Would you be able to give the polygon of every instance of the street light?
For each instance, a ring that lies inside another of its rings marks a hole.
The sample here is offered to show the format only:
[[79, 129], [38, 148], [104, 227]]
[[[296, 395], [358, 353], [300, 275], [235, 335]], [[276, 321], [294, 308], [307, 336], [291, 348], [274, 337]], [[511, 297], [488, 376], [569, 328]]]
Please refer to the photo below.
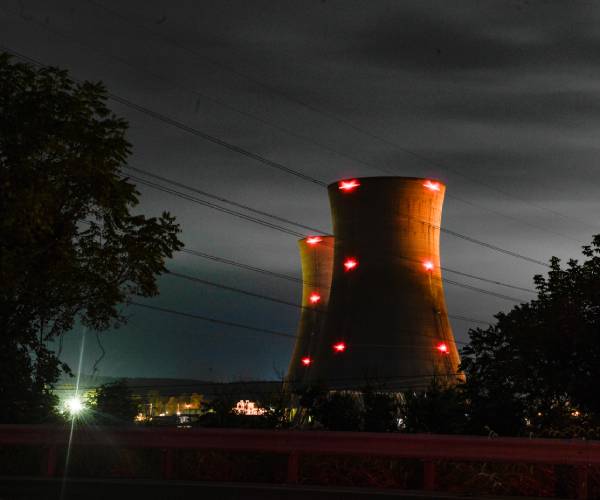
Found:
[[73, 417], [75, 417], [84, 411], [85, 407], [81, 399], [77, 396], [73, 396], [65, 401], [65, 408], [68, 413]]

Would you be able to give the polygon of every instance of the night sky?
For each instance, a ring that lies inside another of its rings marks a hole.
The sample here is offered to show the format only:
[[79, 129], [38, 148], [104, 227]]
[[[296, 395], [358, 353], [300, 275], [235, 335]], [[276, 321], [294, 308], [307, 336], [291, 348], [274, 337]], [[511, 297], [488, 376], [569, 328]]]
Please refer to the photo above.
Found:
[[[443, 223], [446, 228], [537, 259], [578, 257], [580, 248], [598, 229], [598, 133], [600, 129], [600, 7], [596, 2], [548, 1], [341, 1], [319, 0], [225, 1], [3, 0], [0, 6], [0, 44], [35, 59], [70, 70], [75, 78], [103, 81], [112, 93], [328, 183], [349, 176], [400, 175], [438, 178], [448, 184]], [[107, 355], [99, 365], [99, 375], [235, 380], [276, 377], [286, 370], [292, 341], [130, 307], [127, 326], [100, 335]], [[129, 139], [134, 147], [130, 164], [198, 188], [329, 232], [331, 228], [327, 191], [111, 101], [111, 108], [130, 122]], [[301, 276], [296, 238], [142, 186], [140, 211], [153, 216], [166, 209], [178, 217], [186, 247], [282, 273]], [[160, 280], [161, 296], [147, 301], [151, 304], [294, 334], [300, 310], [163, 276]], [[442, 234], [442, 265], [524, 287], [532, 287], [532, 276], [545, 268]], [[168, 265], [172, 270], [294, 302], [300, 301], [300, 285], [179, 253]], [[446, 284], [449, 313], [488, 320], [514, 303]], [[75, 366], [82, 330], [78, 329], [65, 338], [64, 359]], [[527, 300], [531, 294], [449, 275], [452, 279]], [[86, 337], [84, 371], [89, 373], [100, 351], [92, 331]], [[457, 340], [466, 340], [469, 322], [452, 321]]]

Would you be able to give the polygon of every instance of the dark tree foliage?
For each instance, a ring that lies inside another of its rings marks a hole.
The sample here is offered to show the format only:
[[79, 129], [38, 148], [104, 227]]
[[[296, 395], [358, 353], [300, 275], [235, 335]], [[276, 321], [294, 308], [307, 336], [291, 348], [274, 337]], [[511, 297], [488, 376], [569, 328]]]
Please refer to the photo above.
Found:
[[53, 421], [58, 417], [55, 413], [57, 398], [51, 393], [48, 383], [57, 379], [61, 369], [60, 362], [53, 353], [42, 347], [36, 348], [36, 359], [32, 358], [30, 350], [25, 346], [2, 335], [0, 339], [0, 401], [2, 401], [2, 411], [0, 411], [0, 423], [5, 424], [18, 422], [41, 423], [48, 423]]
[[464, 348], [462, 366], [467, 376], [465, 389], [473, 431], [483, 431], [486, 426], [500, 434], [533, 433], [537, 435], [561, 435], [561, 431], [584, 425], [594, 436], [600, 420], [600, 392], [594, 389], [600, 377], [600, 236], [595, 236], [591, 245], [583, 247], [584, 261], [569, 260], [564, 268], [558, 258], [552, 258], [547, 278], [538, 274], [534, 279], [539, 294], [536, 299], [516, 307], [507, 314], [501, 313], [496, 316], [498, 322], [487, 329], [472, 330], [470, 344]]
[[[139, 200], [135, 187], [123, 177], [121, 172], [130, 153], [130, 146], [125, 137], [127, 123], [113, 114], [106, 106], [107, 93], [101, 83], [73, 82], [64, 71], [53, 68], [38, 69], [11, 61], [7, 55], [0, 54], [0, 215], [0, 333], [4, 350], [21, 353], [0, 369], [0, 400], [13, 404], [12, 383], [18, 377], [25, 403], [13, 402], [31, 409], [14, 411], [14, 418], [29, 420], [38, 397], [47, 400], [49, 387], [57, 378], [57, 362], [45, 348], [46, 342], [72, 329], [76, 321], [98, 332], [125, 322], [119, 307], [133, 296], [152, 296], [158, 293], [156, 277], [165, 271], [165, 259], [182, 246], [177, 236], [179, 228], [169, 213], [155, 219], [132, 213]], [[23, 377], [28, 370], [33, 374], [28, 382]]]
[[357, 431], [362, 429], [362, 411], [359, 400], [356, 394], [349, 392], [331, 392], [316, 399], [311, 410], [313, 416], [325, 429], [335, 431]]
[[362, 393], [363, 407], [363, 429], [368, 432], [393, 432], [398, 430], [399, 406], [399, 401], [393, 394], [377, 391], [368, 388]]
[[88, 402], [92, 411], [92, 419], [95, 423], [103, 425], [124, 425], [134, 423], [135, 416], [139, 413], [140, 407], [139, 402], [134, 396], [132, 391], [125, 380], [118, 380], [118, 381], [101, 385], [94, 392]]
[[466, 426], [465, 407], [460, 388], [453, 385], [445, 385], [435, 378], [426, 391], [414, 392], [405, 392], [401, 406], [402, 428], [403, 432], [416, 433], [458, 434], [463, 432]]
[[240, 417], [234, 410], [236, 404], [239, 399], [236, 395], [232, 394], [222, 393], [215, 396], [211, 399], [202, 403], [202, 407], [203, 413], [198, 421], [198, 425], [206, 427], [242, 427], [248, 424], [248, 420], [244, 420], [245, 416]]

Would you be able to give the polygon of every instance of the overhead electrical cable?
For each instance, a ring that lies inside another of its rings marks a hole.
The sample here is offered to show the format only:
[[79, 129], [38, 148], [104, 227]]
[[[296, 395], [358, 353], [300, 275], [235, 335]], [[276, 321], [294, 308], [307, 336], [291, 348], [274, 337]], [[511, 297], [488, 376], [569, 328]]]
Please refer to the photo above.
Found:
[[[247, 220], [302, 238], [306, 235], [255, 217], [249, 216], [206, 201], [179, 191], [136, 176], [129, 175], [128, 177], [140, 183], [182, 198]], [[402, 216], [422, 223], [458, 238], [504, 254], [546, 267], [550, 267], [547, 263], [476, 239], [466, 235], [447, 229], [423, 219], [409, 215], [399, 214]], [[215, 198], [227, 203], [239, 206], [240, 205], [225, 198], [212, 195]], [[288, 224], [304, 228], [308, 227], [295, 222], [285, 219]], [[328, 234], [325, 231], [313, 228], [318, 233], [322, 235]], [[276, 217], [278, 216], [261, 211], [263, 215]], [[461, 274], [476, 279], [475, 275]], [[532, 290], [522, 289], [529, 292], [533, 292]], [[501, 284], [499, 281], [494, 284]], [[514, 288], [514, 285], [508, 285]]]
[[[216, 324], [220, 324], [233, 327], [285, 338], [290, 338], [295, 340], [299, 337], [295, 335], [273, 330], [256, 327], [240, 323], [226, 321], [215, 318], [180, 311], [168, 308], [150, 305], [131, 301], [128, 305], [150, 309], [158, 312], [180, 316]], [[389, 348], [396, 347], [411, 347], [415, 348], [414, 344], [380, 344], [376, 347], [385, 347]], [[456, 344], [467, 344], [466, 342], [444, 339], [438, 336], [422, 335], [426, 337]], [[376, 346], [372, 344], [369, 346]]]
[[445, 164], [376, 134], [370, 130], [360, 126], [349, 120], [341, 117], [335, 113], [318, 107], [280, 89], [272, 84], [232, 67], [193, 49], [173, 38], [157, 32], [121, 13], [95, 0], [87, 1], [108, 13], [142, 29], [180, 49], [207, 61], [214, 66], [252, 83], [283, 99], [293, 103], [310, 111], [328, 118], [374, 140], [385, 144], [402, 153], [412, 157], [423, 163], [454, 173], [472, 183], [480, 185], [539, 210], [548, 212], [565, 220], [570, 220], [594, 229], [599, 227], [577, 218], [565, 215], [557, 211], [519, 197], [495, 185], [467, 175], [456, 168]]
[[[217, 283], [212, 281], [199, 278], [183, 273], [168, 270], [167, 275], [198, 283], [199, 284], [213, 287], [236, 293], [238, 293], [253, 297], [302, 309], [308, 309], [326, 314], [326, 311], [318, 309], [313, 306], [308, 307], [303, 305], [287, 301], [250, 291], [241, 289], [237, 287], [228, 286], [221, 283]], [[478, 320], [464, 316], [449, 316], [455, 319], [460, 319], [469, 322], [489, 325], [489, 322]]]
[[132, 300], [129, 304], [137, 307], [149, 309], [169, 314], [181, 316], [216, 324], [224, 325], [270, 335], [286, 338], [296, 339], [295, 335], [268, 329], [260, 328], [234, 322], [227, 321], [201, 315], [184, 312], [152, 305], [139, 303]]
[[323, 234], [321, 235], [327, 234], [324, 230], [299, 223], [279, 216], [271, 213], [256, 209], [247, 205], [242, 204], [220, 196], [215, 195], [203, 190], [182, 183], [166, 177], [151, 173], [150, 171], [127, 165], [124, 170], [130, 170], [138, 173], [187, 190], [208, 198], [223, 202], [256, 214], [263, 216], [310, 231], [314, 233]]
[[[109, 98], [139, 112], [185, 131], [222, 146], [233, 151], [251, 158], [273, 168], [281, 170], [311, 183], [326, 187], [327, 183], [314, 177], [308, 175], [277, 162], [270, 160], [259, 155], [246, 150], [238, 146], [206, 133], [160, 113], [132, 102], [113, 93], [107, 93]], [[27, 61], [40, 66], [45, 67], [46, 65], [34, 59], [2, 46], [3, 49]], [[517, 256], [517, 252], [502, 252], [512, 256]], [[541, 261], [534, 259], [527, 259], [533, 263], [540, 264]], [[496, 250], [500, 247], [494, 246], [486, 245], [490, 249]], [[470, 238], [466, 241], [476, 242], [477, 240]], [[461, 199], [462, 202], [473, 204], [473, 203]], [[449, 234], [457, 235], [455, 233], [445, 231]], [[540, 265], [548, 266], [546, 263]]]

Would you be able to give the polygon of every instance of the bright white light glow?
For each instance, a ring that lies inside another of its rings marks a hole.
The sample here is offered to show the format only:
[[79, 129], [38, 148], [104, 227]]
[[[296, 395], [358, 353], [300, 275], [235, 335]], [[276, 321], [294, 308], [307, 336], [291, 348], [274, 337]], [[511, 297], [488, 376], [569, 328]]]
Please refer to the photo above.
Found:
[[422, 185], [427, 188], [433, 191], [440, 191], [440, 184], [436, 182], [433, 182], [429, 180], [428, 180]]
[[70, 415], [75, 416], [81, 413], [85, 408], [84, 404], [78, 396], [73, 396], [65, 401], [65, 407], [67, 411]]
[[309, 296], [309, 301], [313, 304], [317, 304], [321, 299], [321, 295], [315, 292]]
[[449, 354], [449, 349], [447, 345], [447, 344], [442, 342], [436, 345], [436, 348], [440, 353], [445, 354]]
[[306, 243], [310, 245], [315, 245], [322, 241], [322, 238], [318, 236], [311, 236], [306, 239]]
[[355, 269], [358, 265], [358, 263], [357, 259], [353, 258], [347, 258], [344, 262], [344, 267], [346, 271], [351, 271]]
[[434, 265], [433, 262], [429, 261], [425, 261], [423, 264], [423, 266], [426, 270], [431, 271], [434, 269]]
[[338, 186], [339, 190], [346, 192], [350, 192], [353, 191], [360, 186], [360, 182], [356, 179], [352, 179], [352, 180], [339, 181]]

